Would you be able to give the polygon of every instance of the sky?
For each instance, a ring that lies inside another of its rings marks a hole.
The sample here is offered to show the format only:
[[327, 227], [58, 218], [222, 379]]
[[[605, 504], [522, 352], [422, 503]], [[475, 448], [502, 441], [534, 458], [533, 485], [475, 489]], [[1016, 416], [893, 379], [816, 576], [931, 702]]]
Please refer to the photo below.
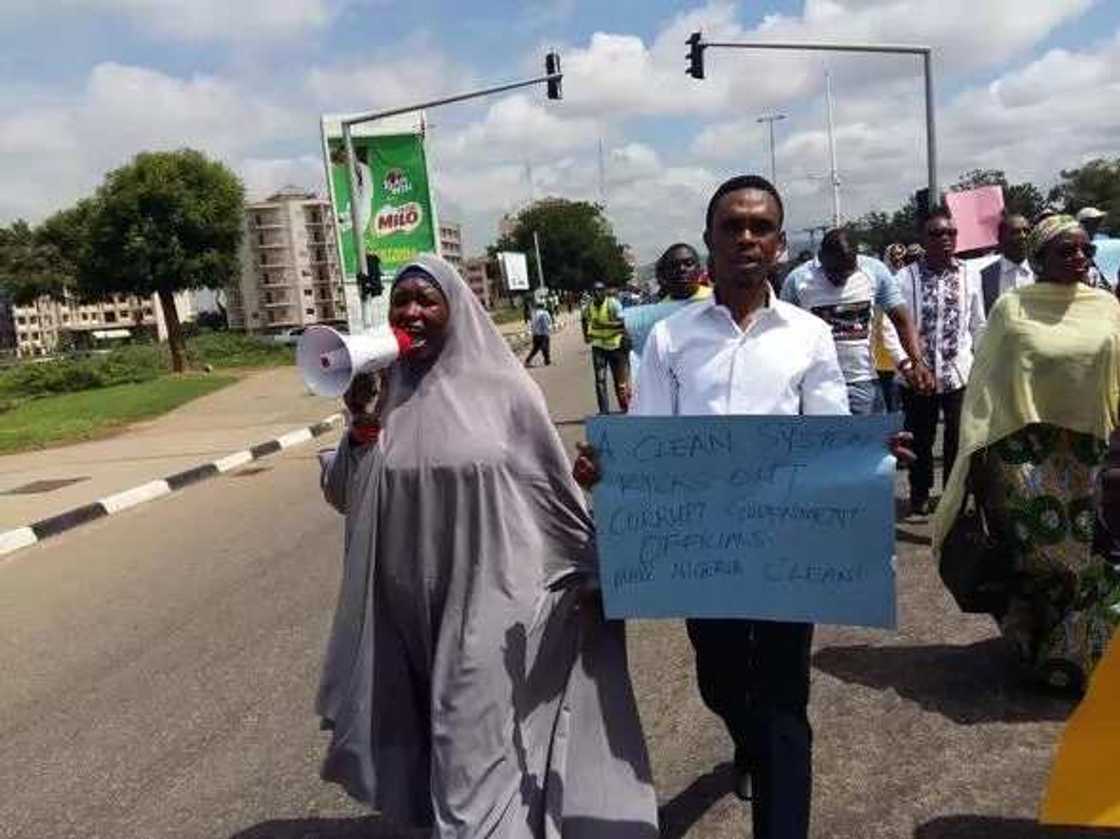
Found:
[[543, 87], [430, 110], [430, 160], [440, 218], [463, 223], [466, 254], [479, 253], [495, 239], [498, 218], [548, 195], [603, 202], [617, 234], [645, 263], [678, 240], [700, 244], [706, 202], [719, 182], [733, 174], [771, 171], [769, 142], [759, 115], [785, 113], [775, 127], [777, 181], [787, 204], [787, 231], [828, 223], [832, 207], [824, 93], [826, 71], [831, 75], [842, 216], [895, 208], [926, 179], [923, 83], [918, 57], [708, 50], [704, 81], [685, 75], [685, 39], [694, 30], [713, 41], [760, 39], [925, 44], [933, 46], [940, 179], [944, 185], [971, 168], [997, 168], [1047, 189], [1062, 170], [1120, 149], [1120, 1], [1096, 0], [751, 0], [747, 2], [668, 3], [663, 0], [472, 0], [410, 0], [2, 0], [0, 31], [0, 224], [22, 217], [34, 222], [94, 191], [106, 172], [143, 150], [193, 146], [228, 164], [243, 178], [251, 200], [289, 184], [324, 190], [319, 115], [393, 107], [539, 75], [549, 48], [562, 55], [564, 100], [547, 101]]

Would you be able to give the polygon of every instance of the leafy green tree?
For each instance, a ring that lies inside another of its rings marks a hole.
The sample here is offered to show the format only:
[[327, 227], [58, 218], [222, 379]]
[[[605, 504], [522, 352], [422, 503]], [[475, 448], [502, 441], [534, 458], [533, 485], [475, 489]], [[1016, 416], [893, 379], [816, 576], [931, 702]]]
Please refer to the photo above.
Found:
[[1094, 206], [1109, 214], [1104, 223], [1115, 233], [1120, 226], [1120, 157], [1112, 159], [1095, 159], [1077, 168], [1061, 171], [1059, 183], [1049, 193], [1050, 200], [1059, 204], [1068, 212], [1075, 213], [1086, 206]]
[[623, 255], [623, 250], [600, 206], [592, 203], [547, 197], [527, 207], [518, 214], [514, 230], [488, 249], [491, 255], [501, 251], [521, 251], [527, 255], [532, 285], [536, 285], [537, 272], [533, 236], [534, 230], [538, 235], [545, 280], [550, 287], [573, 291], [585, 290], [595, 282], [603, 282], [609, 285], [622, 285], [629, 279], [632, 270]]
[[184, 337], [173, 298], [176, 292], [204, 287], [221, 288], [233, 282], [239, 270], [238, 251], [242, 235], [244, 188], [238, 177], [220, 162], [212, 161], [198, 151], [185, 149], [172, 152], [148, 152], [137, 155], [131, 163], [109, 173], [97, 192], [88, 227], [88, 239], [81, 252], [79, 277], [83, 293], [91, 297], [116, 292], [146, 297], [156, 293], [165, 317], [174, 372], [182, 372], [186, 364]]
[[42, 295], [60, 295], [67, 284], [73, 282], [75, 277], [74, 266], [66, 261], [54, 246], [42, 240], [34, 229], [23, 220], [18, 220], [6, 227], [0, 227], [0, 290], [18, 305], [28, 305]]

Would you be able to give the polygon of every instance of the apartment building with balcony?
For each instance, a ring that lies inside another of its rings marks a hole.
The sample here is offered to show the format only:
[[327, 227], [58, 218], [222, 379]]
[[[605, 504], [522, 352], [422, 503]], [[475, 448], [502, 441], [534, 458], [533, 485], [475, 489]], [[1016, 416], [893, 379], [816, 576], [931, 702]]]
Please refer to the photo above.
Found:
[[491, 279], [489, 274], [490, 262], [489, 258], [485, 256], [470, 257], [464, 261], [462, 272], [464, 279], [469, 287], [485, 308], [490, 309], [493, 302], [491, 294]]
[[[60, 298], [44, 295], [24, 305], [10, 303], [6, 306], [7, 314], [0, 317], [9, 324], [0, 329], [8, 332], [17, 358], [47, 357], [65, 349], [95, 347], [108, 341], [140, 337], [165, 341], [168, 335], [157, 295], [143, 297], [121, 294], [108, 295], [96, 301], [80, 301], [74, 294], [64, 291]], [[194, 315], [189, 294], [185, 292], [174, 295], [180, 322], [190, 321]], [[0, 336], [0, 348], [6, 340]]]
[[328, 200], [296, 187], [286, 187], [264, 201], [247, 204], [241, 258], [242, 268], [238, 286], [227, 290], [227, 307], [230, 327], [253, 333], [278, 334], [317, 323], [341, 326], [347, 325], [346, 304], [334, 230], [332, 208]]
[[462, 225], [455, 222], [440, 222], [439, 227], [440, 251], [443, 258], [462, 272], [464, 265], [462, 242]]

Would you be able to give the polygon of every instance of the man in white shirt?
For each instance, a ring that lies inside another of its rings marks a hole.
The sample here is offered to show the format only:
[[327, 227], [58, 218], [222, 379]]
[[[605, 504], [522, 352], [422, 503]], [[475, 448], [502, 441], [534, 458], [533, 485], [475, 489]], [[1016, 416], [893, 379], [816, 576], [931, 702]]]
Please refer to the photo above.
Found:
[[[782, 202], [774, 186], [759, 176], [739, 176], [721, 184], [709, 203], [704, 236], [716, 295], [684, 308], [653, 326], [644, 350], [632, 415], [747, 415], [848, 414], [847, 390], [830, 328], [816, 316], [775, 298], [769, 283], [785, 240]], [[695, 619], [686, 623], [695, 652], [699, 690], [706, 705], [724, 720], [735, 746], [736, 794], [751, 800], [754, 839], [805, 839], [808, 834], [811, 787], [811, 730], [807, 713], [812, 625], [777, 621]], [[588, 488], [600, 475], [593, 450], [584, 445], [573, 469], [577, 481]], [[906, 458], [902, 438], [893, 439], [895, 453]]]
[[[913, 363], [905, 366], [907, 379], [920, 390], [930, 389], [932, 382], [929, 372], [923, 365], [917, 336], [897, 284], [887, 267], [877, 260], [859, 255], [846, 230], [833, 228], [822, 239], [817, 260], [803, 265], [790, 274], [782, 288], [781, 298], [818, 316], [830, 326], [835, 343], [839, 362], [847, 385], [849, 405], [852, 415], [883, 413], [885, 404], [871, 348], [872, 311], [885, 312], [894, 326], [883, 330], [884, 345], [896, 366], [910, 359]], [[908, 350], [903, 349], [899, 335], [903, 335]]]
[[914, 451], [917, 457], [909, 472], [911, 514], [928, 515], [933, 481], [933, 449], [939, 413], [944, 419], [942, 485], [948, 479], [958, 450], [960, 418], [965, 386], [971, 369], [973, 345], [979, 338], [986, 323], [979, 278], [976, 272], [955, 257], [957, 226], [947, 210], [937, 207], [923, 224], [925, 255], [921, 260], [905, 267], [896, 275], [905, 301], [916, 319], [924, 362], [933, 374], [935, 385], [933, 393], [922, 393], [904, 385], [902, 395], [906, 427], [914, 436]]
[[999, 245], [1000, 259], [983, 268], [980, 273], [985, 316], [987, 317], [999, 296], [1008, 291], [1033, 283], [1035, 278], [1027, 257], [1027, 240], [1030, 230], [1030, 224], [1026, 218], [1019, 214], [1009, 214], [1001, 219], [999, 230]]
[[533, 309], [530, 320], [530, 326], [532, 341], [532, 348], [525, 362], [525, 367], [531, 367], [533, 360], [538, 353], [542, 353], [546, 367], [551, 365], [550, 338], [553, 322], [552, 316], [544, 302], [538, 301]]

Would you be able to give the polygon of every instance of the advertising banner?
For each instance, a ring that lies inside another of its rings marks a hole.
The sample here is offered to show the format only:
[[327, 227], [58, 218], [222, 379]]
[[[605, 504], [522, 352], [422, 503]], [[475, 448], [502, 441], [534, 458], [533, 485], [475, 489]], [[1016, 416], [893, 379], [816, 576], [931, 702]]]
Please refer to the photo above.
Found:
[[[356, 133], [352, 138], [358, 177], [357, 189], [358, 221], [367, 252], [380, 256], [382, 275], [389, 276], [405, 263], [421, 252], [437, 253], [436, 229], [423, 134], [415, 132], [366, 135]], [[324, 118], [324, 141], [328, 158], [330, 191], [339, 237], [339, 245], [344, 275], [348, 282], [354, 282], [357, 265], [350, 209], [351, 193], [341, 135], [329, 130], [329, 118]]]
[[529, 291], [530, 285], [526, 255], [519, 252], [498, 252], [498, 259], [503, 278], [509, 291]]

